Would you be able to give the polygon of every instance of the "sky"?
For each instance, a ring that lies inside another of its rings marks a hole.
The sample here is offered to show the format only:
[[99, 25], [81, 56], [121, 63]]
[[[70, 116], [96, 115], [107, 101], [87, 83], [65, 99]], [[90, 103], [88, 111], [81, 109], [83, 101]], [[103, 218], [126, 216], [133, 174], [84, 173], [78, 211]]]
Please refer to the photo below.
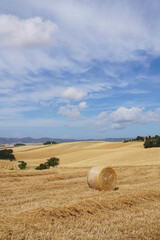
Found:
[[36, 138], [43, 137], [87, 139], [91, 138], [100, 139], [106, 138], [146, 136], [159, 134], [160, 122], [160, 0], [120, 0], [40, 0], [36, 1], [26, 0], [6, 0], [0, 2], [0, 137], [32, 137]]

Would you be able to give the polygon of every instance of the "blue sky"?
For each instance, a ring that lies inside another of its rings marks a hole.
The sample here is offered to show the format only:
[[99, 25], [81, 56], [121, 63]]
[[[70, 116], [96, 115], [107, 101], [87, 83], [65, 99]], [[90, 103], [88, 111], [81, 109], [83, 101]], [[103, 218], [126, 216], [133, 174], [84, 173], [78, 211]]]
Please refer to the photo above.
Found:
[[160, 1], [125, 0], [117, 1], [105, 0], [100, 1], [96, 0], [58, 0], [35, 1], [27, 0], [8, 0], [0, 2], [0, 136], [7, 137], [21, 137], [30, 136], [36, 138], [40, 137], [77, 138], [85, 139], [90, 138], [121, 137], [133, 137], [159, 134], [160, 122], [160, 7]]

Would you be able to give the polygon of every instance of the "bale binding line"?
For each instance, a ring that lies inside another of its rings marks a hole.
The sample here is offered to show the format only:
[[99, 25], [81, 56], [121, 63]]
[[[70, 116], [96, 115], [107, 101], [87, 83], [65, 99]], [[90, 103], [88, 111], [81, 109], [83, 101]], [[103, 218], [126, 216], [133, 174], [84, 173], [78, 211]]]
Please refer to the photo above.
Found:
[[117, 176], [115, 171], [111, 168], [110, 167], [96, 166], [97, 167], [92, 167], [89, 171], [87, 176], [87, 180], [89, 187], [98, 190], [102, 190], [106, 191], [108, 190], [112, 190], [116, 189], [117, 180]]

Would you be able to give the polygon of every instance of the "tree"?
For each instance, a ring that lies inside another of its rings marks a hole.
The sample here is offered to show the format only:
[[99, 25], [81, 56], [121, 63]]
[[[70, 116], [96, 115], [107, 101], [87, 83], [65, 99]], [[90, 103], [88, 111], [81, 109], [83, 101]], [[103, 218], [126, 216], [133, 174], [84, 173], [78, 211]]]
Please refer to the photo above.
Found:
[[147, 139], [144, 143], [144, 147], [146, 148], [150, 148], [153, 147], [153, 141], [149, 139]]
[[55, 157], [53, 157], [47, 160], [47, 162], [48, 166], [52, 166], [53, 167], [59, 165], [59, 159]]
[[140, 136], [136, 136], [138, 137], [134, 140], [137, 141], [144, 141], [144, 137]]
[[146, 141], [144, 143], [144, 147], [147, 148], [156, 147], [160, 147], [160, 136], [156, 135], [154, 136], [156, 137], [149, 137], [151, 136], [147, 137], [146, 136]]
[[58, 144], [54, 141], [47, 141], [43, 143], [43, 145], [56, 144]]
[[21, 169], [25, 169], [27, 165], [27, 163], [23, 161], [18, 161], [21, 163], [17, 166]]
[[34, 169], [38, 170], [42, 170], [50, 168], [49, 167], [47, 163], [42, 164], [44, 163], [40, 164], [40, 165]]
[[58, 165], [59, 165], [59, 159], [55, 157], [53, 157], [47, 160], [47, 162], [43, 163], [42, 163], [38, 166], [34, 169], [36, 170], [40, 170], [49, 169], [50, 167], [54, 167]]
[[21, 146], [25, 146], [27, 144], [19, 143], [15, 143], [14, 146], [16, 147]]
[[15, 156], [13, 154], [13, 150], [11, 149], [3, 149], [5, 150], [0, 150], [0, 159], [4, 159], [8, 160], [13, 161], [15, 160]]

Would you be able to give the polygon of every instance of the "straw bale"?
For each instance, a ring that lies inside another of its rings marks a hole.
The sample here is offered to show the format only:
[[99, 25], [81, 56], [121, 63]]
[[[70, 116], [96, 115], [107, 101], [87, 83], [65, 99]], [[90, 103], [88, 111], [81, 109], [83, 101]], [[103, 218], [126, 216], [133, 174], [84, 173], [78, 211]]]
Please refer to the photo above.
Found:
[[91, 168], [88, 173], [87, 180], [89, 187], [94, 189], [101, 190], [111, 190], [115, 189], [117, 182], [117, 176], [115, 171], [111, 168], [110, 167], [96, 166]]

